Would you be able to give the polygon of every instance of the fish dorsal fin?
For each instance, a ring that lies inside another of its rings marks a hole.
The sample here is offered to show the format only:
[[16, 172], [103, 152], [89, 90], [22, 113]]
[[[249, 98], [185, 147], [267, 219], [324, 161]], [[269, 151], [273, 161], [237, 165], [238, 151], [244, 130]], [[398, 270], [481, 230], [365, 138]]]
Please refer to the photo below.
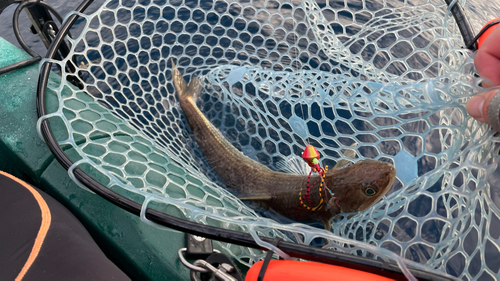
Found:
[[269, 194], [241, 194], [237, 197], [241, 200], [256, 201], [268, 201], [272, 199], [272, 196]]
[[[335, 169], [340, 169], [345, 167], [351, 163], [353, 161], [351, 161], [347, 159], [342, 159], [337, 162], [337, 164], [332, 168]], [[351, 159], [355, 159], [356, 155], [356, 151], [352, 149], [348, 149], [343, 153], [345, 157]], [[355, 141], [354, 143], [349, 146], [353, 147], [357, 145], [357, 144]]]

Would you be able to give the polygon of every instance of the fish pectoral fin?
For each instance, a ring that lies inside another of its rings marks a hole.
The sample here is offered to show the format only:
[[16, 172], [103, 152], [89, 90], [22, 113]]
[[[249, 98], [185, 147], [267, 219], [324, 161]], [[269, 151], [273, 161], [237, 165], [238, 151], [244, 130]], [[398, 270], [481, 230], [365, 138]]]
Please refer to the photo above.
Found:
[[[341, 169], [347, 166], [354, 161], [350, 160], [347, 160], [350, 159], [355, 159], [357, 154], [356, 155], [356, 151], [352, 149], [347, 149], [344, 153], [343, 151], [344, 156], [348, 159], [346, 159], [345, 158], [338, 161], [337, 164], [332, 168], [335, 169]], [[357, 143], [355, 142], [350, 146], [353, 147], [357, 145]]]
[[340, 205], [339, 207], [337, 200], [339, 199], [336, 197], [331, 197], [327, 204], [326, 203], [325, 210], [332, 212], [330, 213], [337, 213], [335, 214], [341, 213]]
[[335, 169], [340, 169], [344, 168], [353, 162], [345, 159], [342, 159], [337, 162], [337, 164], [332, 168]]
[[269, 194], [242, 194], [237, 197], [241, 200], [256, 201], [268, 201], [272, 199], [272, 196]]
[[[324, 219], [323, 221], [325, 230], [330, 231], [331, 231], [331, 225], [329, 219]], [[327, 245], [328, 242], [326, 242]], [[325, 240], [327, 241], [329, 240]]]

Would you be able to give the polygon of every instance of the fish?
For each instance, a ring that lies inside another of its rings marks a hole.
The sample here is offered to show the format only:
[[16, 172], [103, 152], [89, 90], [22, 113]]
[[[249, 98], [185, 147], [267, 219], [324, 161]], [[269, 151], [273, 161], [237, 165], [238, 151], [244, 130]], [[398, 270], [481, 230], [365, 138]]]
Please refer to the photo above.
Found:
[[381, 199], [391, 187], [394, 181], [396, 173], [394, 166], [386, 162], [370, 159], [362, 160], [348, 166], [344, 164], [351, 161], [344, 159], [340, 161], [341, 165], [337, 165], [325, 173], [323, 189], [320, 193], [321, 178], [319, 174], [310, 176], [310, 195], [308, 199], [300, 197], [299, 194], [304, 195], [308, 181], [308, 175], [298, 175], [275, 171], [260, 163], [246, 156], [229, 142], [222, 134], [204, 115], [196, 105], [196, 101], [203, 87], [197, 78], [193, 77], [188, 84], [172, 61], [172, 75], [174, 87], [177, 94], [180, 107], [183, 111], [191, 131], [200, 149], [210, 166], [219, 176], [229, 189], [236, 191], [239, 199], [260, 202], [284, 216], [299, 222], [314, 221], [322, 221], [326, 229], [330, 229], [330, 220], [339, 214], [364, 211]]

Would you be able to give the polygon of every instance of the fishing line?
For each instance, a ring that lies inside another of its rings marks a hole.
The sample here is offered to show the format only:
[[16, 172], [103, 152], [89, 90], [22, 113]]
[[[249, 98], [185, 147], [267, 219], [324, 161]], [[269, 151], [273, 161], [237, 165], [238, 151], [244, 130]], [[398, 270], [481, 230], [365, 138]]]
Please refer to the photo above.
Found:
[[[306, 123], [306, 119], [302, 105], [302, 104], [301, 99], [303, 99], [304, 99], [305, 104], [307, 107], [307, 102], [304, 97], [305, 97], [304, 90], [301, 94], [301, 98], [299, 100], [299, 104], [301, 112], [301, 116], [304, 121], [304, 131], [307, 132], [306, 127], [307, 129]], [[295, 46], [297, 49], [297, 55], [299, 58], [300, 54], [298, 52], [299, 48], [295, 39], [296, 33], [294, 33], [292, 37], [292, 46]], [[307, 135], [305, 138], [307, 145], [310, 145], [309, 138]], [[296, 26], [295, 25], [298, 24], [294, 22], [294, 27], [296, 28]]]

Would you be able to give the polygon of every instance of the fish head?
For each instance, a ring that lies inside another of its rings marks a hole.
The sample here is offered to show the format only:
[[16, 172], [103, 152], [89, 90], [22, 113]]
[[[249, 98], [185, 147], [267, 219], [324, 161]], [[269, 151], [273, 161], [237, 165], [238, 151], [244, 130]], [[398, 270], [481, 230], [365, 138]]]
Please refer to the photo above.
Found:
[[341, 169], [335, 170], [328, 174], [325, 180], [328, 188], [334, 192], [334, 197], [327, 203], [328, 207], [340, 209], [341, 213], [357, 212], [365, 210], [380, 200], [387, 192], [391, 187], [394, 181], [396, 175], [396, 171], [393, 165], [385, 162], [369, 159], [359, 161], [352, 165]]

